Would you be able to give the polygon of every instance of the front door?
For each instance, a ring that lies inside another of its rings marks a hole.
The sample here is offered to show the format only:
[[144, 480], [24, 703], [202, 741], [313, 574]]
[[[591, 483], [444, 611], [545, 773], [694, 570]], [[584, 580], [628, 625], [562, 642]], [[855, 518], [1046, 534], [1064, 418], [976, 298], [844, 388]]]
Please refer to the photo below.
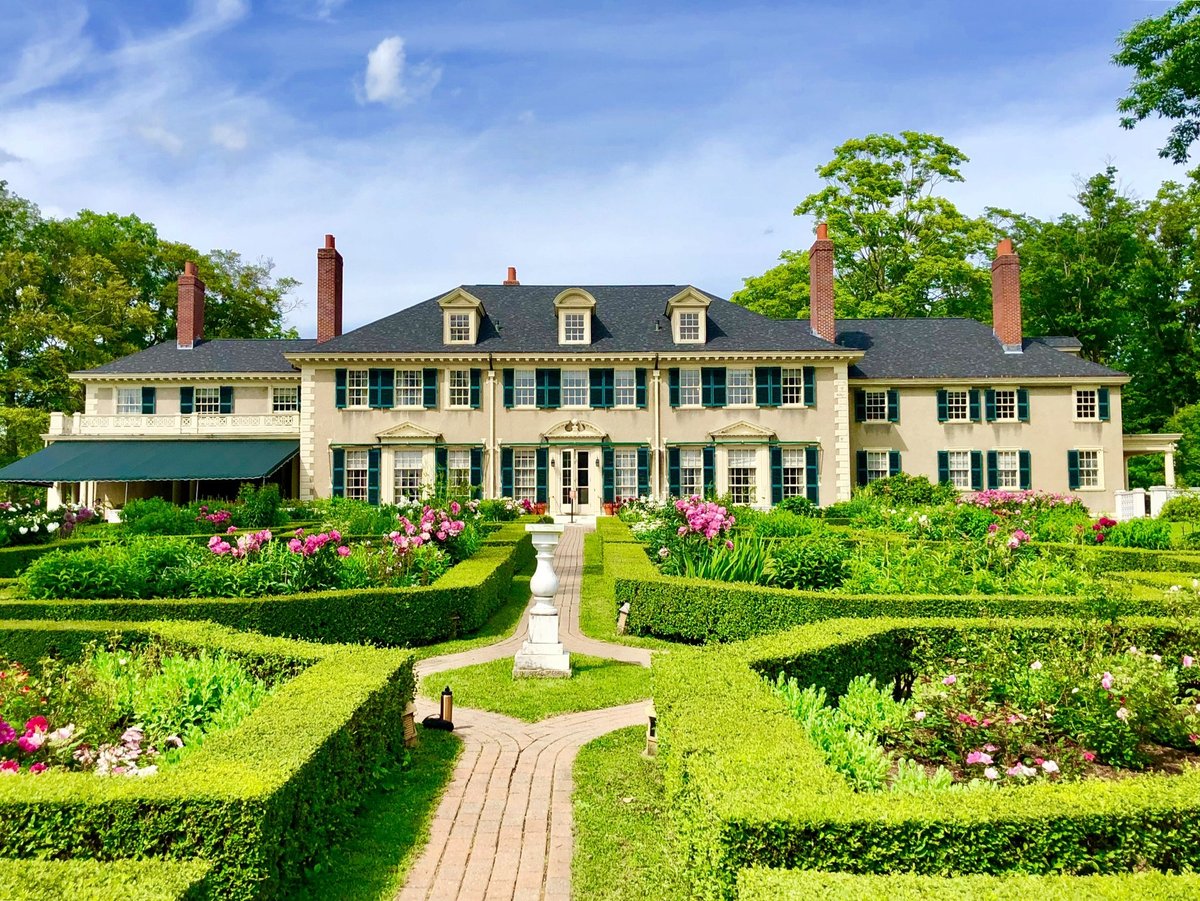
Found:
[[559, 453], [560, 473], [559, 514], [574, 514], [595, 515], [598, 511], [600, 497], [593, 471], [597, 452], [587, 449], [562, 449]]

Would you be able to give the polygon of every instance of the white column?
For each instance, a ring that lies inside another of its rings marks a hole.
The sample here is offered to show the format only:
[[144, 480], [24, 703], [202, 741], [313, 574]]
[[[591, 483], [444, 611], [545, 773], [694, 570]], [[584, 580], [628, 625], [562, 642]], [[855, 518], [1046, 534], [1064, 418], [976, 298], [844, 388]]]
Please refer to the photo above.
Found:
[[1174, 450], [1169, 450], [1164, 453], [1165, 486], [1173, 489], [1176, 485]]
[[495, 498], [500, 496], [498, 472], [499, 468], [499, 452], [496, 442], [497, 427], [496, 373], [494, 369], [488, 369], [487, 376], [488, 434], [486, 452], [484, 486], [481, 486], [483, 498]]
[[563, 525], [535, 524], [526, 526], [526, 530], [531, 534], [537, 557], [537, 567], [530, 583], [531, 592], [535, 602], [529, 613], [528, 637], [514, 657], [513, 677], [558, 677], [570, 675], [569, 656], [559, 638], [558, 612], [554, 605], [554, 598], [557, 592], [559, 581], [553, 567], [553, 556], [564, 529]]
[[661, 406], [661, 371], [656, 368], [652, 372], [652, 380], [654, 436], [653, 443], [651, 495], [660, 499], [666, 496], [667, 492], [666, 480], [663, 474], [664, 467], [662, 463], [665, 452], [662, 441]]

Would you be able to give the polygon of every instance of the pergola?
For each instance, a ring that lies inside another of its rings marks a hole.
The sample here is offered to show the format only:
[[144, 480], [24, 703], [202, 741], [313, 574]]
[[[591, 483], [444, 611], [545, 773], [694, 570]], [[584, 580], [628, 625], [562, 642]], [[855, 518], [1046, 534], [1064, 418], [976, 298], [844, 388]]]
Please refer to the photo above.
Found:
[[1164, 458], [1164, 485], [1169, 488], [1175, 487], [1175, 473], [1174, 458], [1178, 442], [1182, 437], [1182, 433], [1160, 433], [1153, 434], [1123, 435], [1123, 456], [1126, 464], [1130, 457], [1144, 455], [1162, 454]]

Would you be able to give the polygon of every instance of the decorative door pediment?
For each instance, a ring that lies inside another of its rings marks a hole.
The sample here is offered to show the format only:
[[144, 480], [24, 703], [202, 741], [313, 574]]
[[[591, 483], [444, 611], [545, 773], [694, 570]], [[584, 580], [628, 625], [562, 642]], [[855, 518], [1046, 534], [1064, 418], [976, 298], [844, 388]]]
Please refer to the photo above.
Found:
[[564, 442], [581, 440], [592, 441], [604, 440], [608, 437], [605, 431], [589, 421], [576, 419], [571, 419], [560, 422], [549, 429], [542, 436], [544, 440], [556, 442]]
[[773, 440], [777, 437], [776, 432], [768, 428], [742, 420], [712, 431], [709, 436], [715, 441], [727, 441], [765, 442]]
[[409, 421], [404, 421], [381, 432], [376, 436], [381, 443], [390, 443], [403, 444], [407, 443], [422, 444], [430, 444], [440, 442], [442, 437], [440, 433], [429, 430]]

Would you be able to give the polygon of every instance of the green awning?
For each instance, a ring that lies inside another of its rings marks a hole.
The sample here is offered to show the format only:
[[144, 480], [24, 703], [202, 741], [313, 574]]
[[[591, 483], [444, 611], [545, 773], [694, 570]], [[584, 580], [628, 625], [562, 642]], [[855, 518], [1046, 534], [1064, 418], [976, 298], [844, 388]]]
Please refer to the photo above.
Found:
[[36, 484], [94, 481], [125, 482], [181, 480], [242, 480], [263, 478], [271, 475], [299, 452], [298, 440], [250, 439], [246, 440], [91, 440], [59, 441], [0, 470], [0, 481]]

